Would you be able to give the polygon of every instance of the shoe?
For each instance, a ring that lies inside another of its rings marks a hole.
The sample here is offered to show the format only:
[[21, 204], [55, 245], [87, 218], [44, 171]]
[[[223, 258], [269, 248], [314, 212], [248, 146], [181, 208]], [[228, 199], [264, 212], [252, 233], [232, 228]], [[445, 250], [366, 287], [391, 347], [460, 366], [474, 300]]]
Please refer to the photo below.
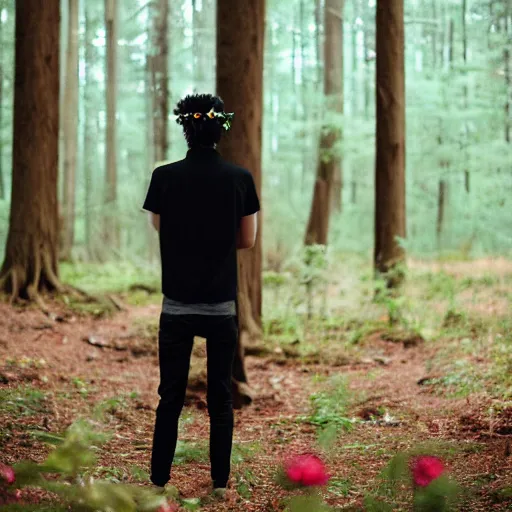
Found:
[[214, 488], [212, 494], [215, 498], [224, 499], [225, 499], [227, 490], [225, 489], [227, 488]]

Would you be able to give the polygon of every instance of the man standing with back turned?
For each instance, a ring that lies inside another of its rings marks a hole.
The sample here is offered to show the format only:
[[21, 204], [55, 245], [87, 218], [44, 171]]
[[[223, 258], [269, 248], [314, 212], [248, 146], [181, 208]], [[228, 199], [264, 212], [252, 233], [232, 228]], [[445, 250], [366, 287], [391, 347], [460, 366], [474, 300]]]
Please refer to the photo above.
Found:
[[151, 460], [151, 482], [162, 490], [169, 480], [177, 441], [179, 417], [184, 403], [194, 336], [206, 337], [207, 359], [207, 400], [210, 419], [210, 450], [211, 472], [214, 496], [224, 497], [229, 476], [233, 429], [233, 412], [231, 387], [232, 367], [238, 333], [235, 302], [237, 293], [237, 249], [251, 248], [255, 243], [259, 202], [252, 175], [246, 170], [223, 160], [215, 149], [224, 129], [229, 131], [233, 114], [224, 113], [223, 100], [211, 95], [192, 95], [180, 100], [174, 112], [182, 128], [189, 148], [185, 159], [154, 170], [143, 208], [151, 213], [152, 221], [159, 234], [162, 265], [162, 289], [164, 297], [159, 327], [160, 402], [157, 409]]

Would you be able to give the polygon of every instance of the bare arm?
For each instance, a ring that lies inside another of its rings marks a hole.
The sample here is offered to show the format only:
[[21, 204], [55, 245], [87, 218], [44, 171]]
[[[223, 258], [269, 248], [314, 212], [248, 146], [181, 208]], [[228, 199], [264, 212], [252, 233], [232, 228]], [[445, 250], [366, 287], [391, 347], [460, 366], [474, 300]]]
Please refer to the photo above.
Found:
[[253, 247], [255, 243], [256, 239], [257, 227], [257, 213], [242, 217], [241, 220], [239, 230], [237, 236], [237, 249], [249, 249]]

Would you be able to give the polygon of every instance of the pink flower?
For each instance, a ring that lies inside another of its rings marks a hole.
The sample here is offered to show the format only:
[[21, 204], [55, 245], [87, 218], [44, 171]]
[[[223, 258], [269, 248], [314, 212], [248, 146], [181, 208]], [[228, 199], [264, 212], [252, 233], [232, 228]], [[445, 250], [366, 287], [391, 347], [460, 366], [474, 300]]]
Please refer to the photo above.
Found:
[[176, 512], [179, 510], [179, 506], [175, 503], [171, 503], [167, 502], [163, 504], [157, 509], [157, 512]]
[[289, 479], [294, 483], [306, 486], [323, 486], [328, 482], [329, 478], [323, 461], [315, 455], [307, 454], [294, 457], [286, 465], [286, 473]]
[[12, 467], [0, 463], [0, 478], [7, 482], [7, 484], [11, 484], [15, 482], [15, 473]]
[[415, 484], [420, 487], [426, 487], [444, 473], [445, 469], [443, 463], [439, 458], [432, 456], [420, 456], [414, 459], [412, 466], [413, 479]]

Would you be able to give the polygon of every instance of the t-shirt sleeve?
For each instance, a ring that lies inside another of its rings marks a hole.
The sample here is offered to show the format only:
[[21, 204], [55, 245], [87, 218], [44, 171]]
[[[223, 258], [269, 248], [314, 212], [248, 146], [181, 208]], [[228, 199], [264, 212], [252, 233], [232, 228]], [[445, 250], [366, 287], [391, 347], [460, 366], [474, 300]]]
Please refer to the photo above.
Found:
[[160, 214], [160, 199], [161, 195], [160, 192], [160, 188], [157, 177], [156, 169], [152, 174], [151, 180], [143, 206], [143, 209], [152, 212], [156, 214]]
[[252, 174], [248, 172], [246, 175], [246, 184], [245, 191], [244, 204], [242, 216], [248, 216], [254, 214], [260, 210], [260, 204]]

